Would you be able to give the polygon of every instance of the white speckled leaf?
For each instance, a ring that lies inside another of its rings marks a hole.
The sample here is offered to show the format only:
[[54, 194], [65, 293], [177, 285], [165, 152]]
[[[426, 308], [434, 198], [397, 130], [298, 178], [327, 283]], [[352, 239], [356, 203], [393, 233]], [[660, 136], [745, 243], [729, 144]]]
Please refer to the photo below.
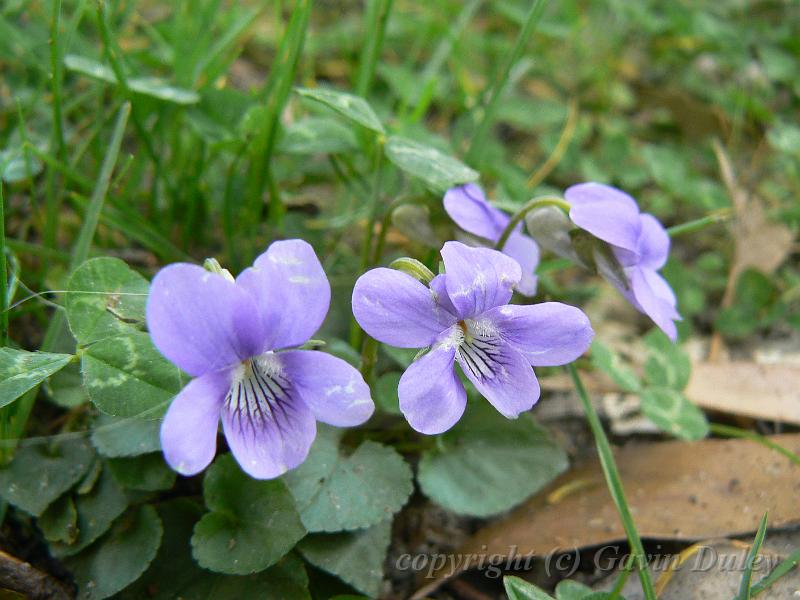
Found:
[[82, 370], [85, 386], [93, 403], [103, 412], [115, 416], [154, 419], [163, 415], [169, 402], [182, 387], [181, 372], [161, 355], [153, 344], [149, 335], [143, 332], [133, 331], [128, 334], [101, 340], [89, 346], [82, 355]]
[[0, 349], [0, 407], [6, 406], [67, 365], [72, 358], [70, 354], [61, 354], [41, 352], [29, 352], [6, 347]]

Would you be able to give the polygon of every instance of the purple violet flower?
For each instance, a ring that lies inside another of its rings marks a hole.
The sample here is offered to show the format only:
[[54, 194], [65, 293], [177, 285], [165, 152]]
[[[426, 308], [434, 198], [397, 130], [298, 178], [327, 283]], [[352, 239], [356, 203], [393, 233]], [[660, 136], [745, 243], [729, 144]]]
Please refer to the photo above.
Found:
[[369, 390], [359, 372], [343, 360], [322, 352], [305, 350], [275, 351], [304, 344], [322, 323], [329, 309], [330, 285], [313, 248], [301, 239], [275, 242], [234, 280], [228, 273], [212, 273], [196, 265], [180, 263], [165, 267], [153, 279], [146, 310], [147, 324], [158, 351], [194, 378], [174, 399], [161, 426], [161, 441], [165, 458], [172, 468], [185, 476], [201, 472], [213, 460], [220, 417], [229, 447], [244, 471], [258, 479], [274, 478], [304, 462], [316, 434], [316, 419], [335, 426], [354, 426], [368, 420], [374, 409]]
[[677, 339], [677, 330], [674, 321], [682, 319], [676, 309], [676, 298], [669, 284], [658, 272], [666, 264], [670, 246], [670, 238], [661, 223], [652, 215], [640, 212], [636, 201], [626, 193], [613, 187], [597, 183], [583, 183], [569, 187], [565, 193], [565, 198], [570, 205], [570, 218], [575, 225], [601, 240], [609, 244], [618, 264], [603, 258], [602, 253], [594, 253], [598, 271], [617, 288], [636, 309], [650, 317], [667, 335], [673, 342]]
[[[464, 231], [496, 244], [510, 221], [510, 217], [490, 204], [486, 199], [483, 191], [478, 185], [470, 183], [449, 189], [444, 196], [444, 207], [451, 219]], [[534, 274], [539, 262], [539, 248], [535, 240], [521, 232], [522, 224], [520, 224], [509, 237], [502, 252], [518, 262], [522, 271], [522, 277], [515, 290], [526, 296], [535, 296], [537, 287], [537, 278]]]
[[467, 400], [465, 389], [454, 370], [456, 360], [466, 376], [483, 396], [505, 417], [513, 418], [530, 409], [539, 398], [540, 388], [531, 366], [551, 366], [565, 364], [577, 358], [589, 347], [593, 334], [588, 318], [578, 308], [554, 302], [531, 305], [508, 305], [515, 287], [521, 280], [520, 264], [504, 254], [487, 248], [474, 248], [452, 241], [444, 244], [441, 252], [446, 274], [436, 276], [428, 287], [406, 273], [386, 268], [376, 268], [362, 275], [356, 283], [353, 294], [353, 313], [362, 328], [375, 339], [392, 346], [407, 348], [430, 347], [429, 351], [410, 365], [401, 378], [398, 391], [401, 410], [412, 427], [421, 433], [436, 434], [450, 429], [464, 413]]

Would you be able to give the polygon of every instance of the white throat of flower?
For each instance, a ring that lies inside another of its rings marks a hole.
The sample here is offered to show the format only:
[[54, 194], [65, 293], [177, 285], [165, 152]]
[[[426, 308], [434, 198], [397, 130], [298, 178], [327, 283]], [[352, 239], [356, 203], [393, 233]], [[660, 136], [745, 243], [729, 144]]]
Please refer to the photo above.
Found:
[[278, 357], [273, 352], [268, 352], [243, 362], [237, 367], [233, 375], [230, 389], [225, 398], [225, 407], [233, 413], [234, 421], [238, 420], [239, 427], [243, 431], [247, 430], [245, 420], [255, 430], [270, 421], [279, 425], [287, 419], [287, 411], [293, 410], [289, 401], [291, 385], [284, 372]]
[[446, 349], [456, 348], [456, 354], [462, 367], [481, 380], [494, 379], [499, 375], [503, 375], [507, 372], [501, 351], [502, 339], [496, 326], [489, 319], [464, 319], [454, 326], [449, 334], [439, 345]]

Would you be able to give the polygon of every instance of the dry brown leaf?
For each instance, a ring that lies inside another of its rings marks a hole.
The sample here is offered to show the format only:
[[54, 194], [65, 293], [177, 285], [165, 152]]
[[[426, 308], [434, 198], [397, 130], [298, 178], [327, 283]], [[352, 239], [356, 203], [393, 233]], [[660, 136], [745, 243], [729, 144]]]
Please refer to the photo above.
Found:
[[736, 361], [713, 363], [706, 362], [693, 364], [691, 377], [685, 392], [686, 396], [697, 405], [706, 409], [756, 418], [800, 425], [800, 366], [784, 364], [761, 364], [753, 362]]
[[[752, 441], [711, 439], [697, 442], [670, 442], [629, 446], [616, 452], [616, 459], [637, 528], [642, 537], [663, 540], [694, 540], [742, 535], [756, 530], [764, 513], [769, 510], [770, 527], [779, 528], [800, 523], [800, 505], [796, 502], [800, 487], [800, 470], [785, 457]], [[599, 463], [595, 460], [563, 475], [546, 489], [502, 519], [477, 532], [458, 552], [459, 557], [488, 555], [547, 556], [557, 550], [566, 551], [624, 541], [625, 534], [605, 484]], [[769, 437], [773, 442], [800, 453], [800, 433]], [[423, 597], [444, 582], [444, 575], [419, 591], [415, 597]], [[444, 572], [453, 576], [468, 569], [471, 563], [465, 559], [456, 573]]]
[[790, 229], [782, 224], [768, 220], [765, 215], [763, 204], [760, 198], [750, 193], [737, 182], [731, 161], [720, 144], [715, 141], [714, 148], [718, 161], [722, 179], [728, 191], [733, 206], [734, 216], [731, 227], [735, 245], [734, 256], [729, 276], [734, 284], [740, 274], [747, 268], [754, 267], [768, 274], [773, 272], [785, 259], [792, 247], [793, 235]]
[[[750, 544], [741, 541], [724, 539], [720, 540], [705, 540], [697, 543], [677, 554], [661, 554], [656, 556], [655, 569], [651, 569], [657, 596], [661, 600], [684, 600], [688, 598], [708, 600], [729, 600], [737, 596]], [[770, 546], [768, 537], [766, 546], [762, 547], [753, 568], [753, 583], [769, 574], [786, 556]], [[775, 583], [763, 598], [790, 599], [800, 583], [800, 571], [795, 569]], [[622, 595], [629, 600], [645, 600], [637, 577], [630, 577], [622, 590]], [[607, 591], [614, 587], [619, 571], [612, 573], [594, 589]]]

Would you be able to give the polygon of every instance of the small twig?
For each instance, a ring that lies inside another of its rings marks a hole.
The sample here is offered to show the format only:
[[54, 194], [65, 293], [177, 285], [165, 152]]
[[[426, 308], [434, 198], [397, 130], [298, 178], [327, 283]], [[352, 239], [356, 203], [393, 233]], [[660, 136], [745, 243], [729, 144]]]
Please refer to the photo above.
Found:
[[0, 587], [15, 591], [32, 600], [70, 600], [73, 596], [63, 583], [46, 573], [35, 568], [28, 563], [20, 560], [0, 550]]

